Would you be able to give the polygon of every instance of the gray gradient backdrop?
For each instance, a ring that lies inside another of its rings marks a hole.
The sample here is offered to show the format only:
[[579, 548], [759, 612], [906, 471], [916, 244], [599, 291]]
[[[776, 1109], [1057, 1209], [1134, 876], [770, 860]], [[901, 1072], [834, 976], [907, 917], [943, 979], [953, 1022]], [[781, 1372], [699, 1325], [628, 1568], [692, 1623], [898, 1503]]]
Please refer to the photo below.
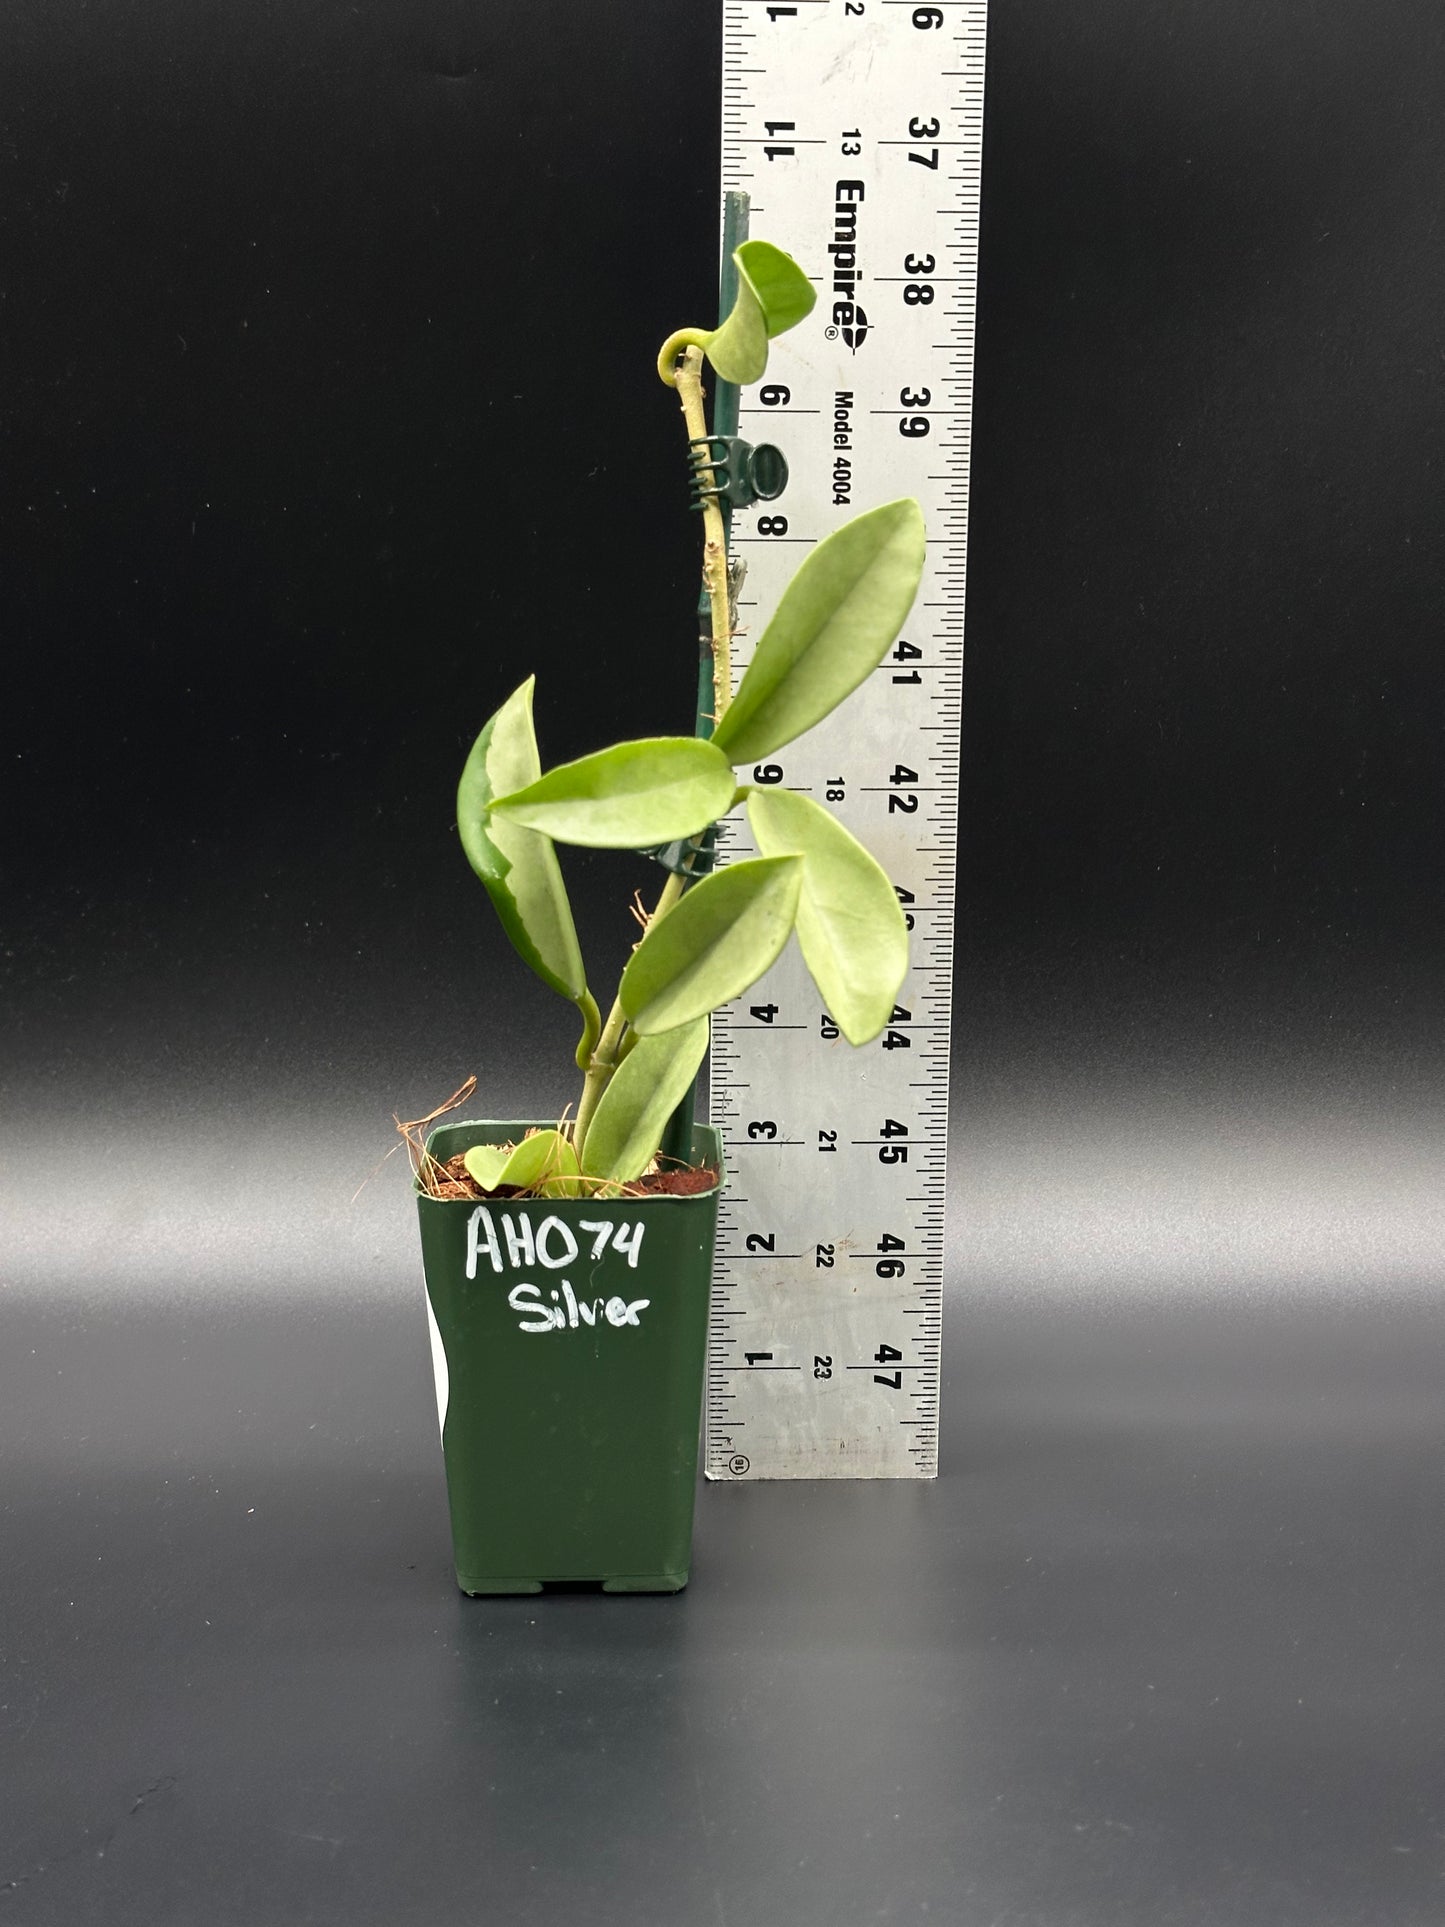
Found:
[[[1440, 826], [1443, 33], [1435, 0], [996, 6], [991, 33], [965, 727], [943, 1476], [933, 1487], [703, 1491], [693, 1588], [677, 1600], [460, 1601], [452, 1589], [411, 1213], [388, 1116], [425, 1110], [474, 1071], [495, 1114], [551, 1110], [571, 1095], [569, 1027], [500, 941], [451, 831], [455, 771], [479, 722], [529, 668], [549, 758], [688, 718], [694, 558], [672, 415], [650, 369], [659, 335], [710, 306], [716, 195], [717, 25], [712, 8], [551, 2], [18, 0], [0, 25], [0, 512], [4, 702], [0, 1373], [0, 1917], [36, 1926], [472, 1921], [955, 1922], [971, 1927], [1436, 1927], [1445, 1916], [1441, 1658]], [[598, 977], [621, 965], [635, 864], [581, 854], [569, 866]]]

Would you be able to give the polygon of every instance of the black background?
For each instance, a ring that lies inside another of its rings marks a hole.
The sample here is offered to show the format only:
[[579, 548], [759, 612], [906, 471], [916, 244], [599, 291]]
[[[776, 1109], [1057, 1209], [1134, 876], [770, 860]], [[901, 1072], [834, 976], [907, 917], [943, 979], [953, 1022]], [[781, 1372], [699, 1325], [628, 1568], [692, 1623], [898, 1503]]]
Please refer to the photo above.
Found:
[[[963, 753], [946, 1476], [928, 1496], [882, 1490], [791, 1512], [797, 1495], [703, 1493], [699, 1538], [717, 1601], [692, 1622], [618, 1602], [549, 1601], [548, 1664], [581, 1694], [629, 1664], [702, 1732], [736, 1730], [738, 1757], [663, 1751], [704, 1812], [759, 1772], [802, 1803], [830, 1870], [793, 1885], [794, 1837], [743, 1876], [760, 1810], [740, 1806], [695, 1889], [623, 1859], [528, 1887], [543, 1846], [497, 1876], [517, 1903], [966, 1922], [1438, 1920], [1438, 1669], [1420, 1607], [1440, 1428], [1420, 1361], [1437, 1355], [1440, 1213], [1442, 19], [1433, 0], [996, 6], [990, 23]], [[161, 1467], [271, 1469], [280, 1491], [345, 1473], [358, 1517], [405, 1511], [408, 1556], [339, 1564], [359, 1628], [378, 1572], [407, 1573], [387, 1664], [404, 1669], [443, 1618], [451, 1652], [490, 1680], [479, 1639], [521, 1642], [535, 1610], [455, 1618], [404, 1189], [389, 1114], [419, 1114], [475, 1071], [494, 1115], [549, 1111], [571, 1096], [569, 1020], [509, 953], [455, 843], [452, 802], [465, 746], [497, 701], [534, 668], [549, 761], [626, 735], [687, 729], [692, 714], [695, 527], [685, 508], [674, 406], [652, 368], [658, 342], [713, 309], [720, 88], [713, 7], [454, 0], [19, 0], [0, 27], [6, 1359], [16, 1537], [8, 1729], [24, 1788], [0, 1886], [17, 1920], [419, 1919], [470, 1888], [402, 1856], [338, 1885], [284, 1856], [261, 1822], [227, 1832], [225, 1797], [185, 1805], [218, 1744], [265, 1773], [235, 1708], [195, 1725], [188, 1699], [153, 1731], [96, 1681], [238, 1559], [246, 1512], [202, 1528], [159, 1506]], [[1060, 1614], [1016, 1645], [993, 1750], [912, 1783], [902, 1740], [865, 1809], [888, 1840], [865, 1849], [789, 1751], [839, 1685], [821, 1658], [832, 1636], [900, 1664], [881, 1568], [835, 1569], [841, 1543], [924, 1573], [907, 1651], [988, 1668], [1030, 1560], [1053, 1558]], [[332, 1734], [290, 1781], [298, 1837], [353, 1839], [386, 1766]], [[779, 1725], [745, 1673], [691, 1698], [689, 1659], [805, 1650], [821, 1585], [862, 1616], [833, 1625]], [[568, 858], [594, 977], [625, 955], [628, 858]], [[89, 1505], [136, 1565], [121, 1617], [69, 1639]], [[1185, 1678], [1167, 1746], [1088, 1791], [1159, 1683]], [[303, 1508], [250, 1576], [259, 1623], [286, 1617], [296, 1544], [317, 1542]], [[94, 1857], [180, 1785], [154, 1861], [107, 1887]], [[494, 1761], [556, 1762], [544, 1704], [510, 1700]], [[566, 1743], [575, 1762], [640, 1703], [602, 1693]], [[1291, 1530], [1310, 1583], [1265, 1601], [1271, 1560]], [[1093, 1681], [1098, 1725], [1059, 1723], [1059, 1695]], [[1225, 1802], [1202, 1759], [1248, 1757], [1252, 1776]], [[306, 1790], [329, 1783], [345, 1823], [310, 1826]], [[1001, 1787], [1025, 1816], [1002, 1832], [981, 1825]], [[888, 1834], [891, 1787], [929, 1824]], [[1120, 1626], [1106, 1664], [1079, 1627]]]
[[[706, 8], [420, 5], [161, 8], [110, 3], [14, 9], [7, 34], [4, 628], [13, 642], [6, 872], [20, 893], [22, 1060], [109, 1081], [157, 1052], [210, 1079], [220, 1023], [253, 1102], [278, 1070], [313, 1063], [315, 1102], [423, 1103], [456, 1071], [506, 1077], [495, 1001], [553, 1035], [560, 1017], [506, 956], [456, 854], [449, 811], [459, 756], [499, 697], [534, 668], [544, 752], [555, 760], [630, 732], [686, 726], [693, 530], [682, 504], [674, 411], [650, 369], [659, 330], [711, 310], [715, 241], [718, 25]], [[962, 812], [960, 974], [964, 1065], [1017, 1079], [1019, 1043], [1089, 1077], [1202, 1055], [1211, 1069], [1393, 1078], [1436, 1051], [1435, 901], [1439, 843], [1440, 25], [1433, 6], [1332, 4], [1303, 20], [1284, 7], [1036, 8], [991, 22]], [[601, 948], [626, 945], [615, 865], [573, 858]]]

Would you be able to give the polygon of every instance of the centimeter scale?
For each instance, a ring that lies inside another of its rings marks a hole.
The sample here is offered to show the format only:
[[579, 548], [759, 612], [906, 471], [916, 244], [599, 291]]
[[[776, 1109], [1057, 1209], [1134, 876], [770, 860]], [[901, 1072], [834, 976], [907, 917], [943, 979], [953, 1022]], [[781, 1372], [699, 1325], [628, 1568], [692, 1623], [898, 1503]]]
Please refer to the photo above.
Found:
[[[926, 1477], [936, 1474], [945, 1200], [954, 869], [986, 0], [724, 0], [723, 187], [751, 195], [753, 233], [788, 250], [816, 280], [819, 302], [808, 322], [773, 344], [764, 385], [743, 392], [741, 433], [782, 446], [792, 476], [785, 496], [734, 516], [731, 546], [746, 563], [735, 673], [808, 547], [860, 511], [905, 495], [918, 498], [928, 527], [928, 565], [905, 633], [863, 690], [794, 746], [743, 777], [790, 787], [824, 800], [885, 865], [912, 927], [910, 972], [883, 1036], [855, 1052], [839, 1036], [793, 946], [758, 985], [713, 1020], [712, 1117], [724, 1130], [731, 1179], [721, 1207], [706, 1392], [706, 1468], [709, 1478]], [[745, 829], [728, 829], [723, 857], [752, 854]]]

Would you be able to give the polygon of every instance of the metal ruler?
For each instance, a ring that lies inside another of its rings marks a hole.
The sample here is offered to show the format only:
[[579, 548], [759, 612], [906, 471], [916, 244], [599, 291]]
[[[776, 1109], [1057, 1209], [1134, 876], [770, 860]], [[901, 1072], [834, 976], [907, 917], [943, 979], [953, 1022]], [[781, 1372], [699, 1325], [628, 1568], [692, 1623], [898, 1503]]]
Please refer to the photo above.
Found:
[[[781, 446], [792, 472], [786, 495], [734, 517], [732, 547], [747, 562], [736, 673], [808, 547], [855, 514], [901, 495], [919, 499], [928, 526], [928, 567], [902, 641], [849, 704], [744, 780], [781, 783], [824, 800], [885, 865], [913, 926], [910, 972], [884, 1036], [856, 1052], [840, 1039], [793, 944], [765, 979], [713, 1020], [712, 1118], [725, 1132], [730, 1179], [722, 1204], [708, 1357], [706, 1470], [710, 1478], [929, 1477], [937, 1468], [956, 816], [986, 0], [724, 0], [723, 186], [752, 196], [752, 233], [792, 252], [819, 287], [815, 313], [773, 346], [764, 385], [744, 391], [740, 432]], [[745, 828], [727, 828], [723, 857], [752, 853]]]

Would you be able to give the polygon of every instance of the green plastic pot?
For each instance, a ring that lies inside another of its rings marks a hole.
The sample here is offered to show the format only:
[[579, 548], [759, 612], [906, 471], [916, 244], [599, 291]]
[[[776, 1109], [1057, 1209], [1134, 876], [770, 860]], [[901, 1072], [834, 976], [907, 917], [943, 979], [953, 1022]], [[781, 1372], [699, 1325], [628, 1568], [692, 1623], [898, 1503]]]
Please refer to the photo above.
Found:
[[[688, 1581], [718, 1188], [695, 1196], [605, 1200], [439, 1200], [417, 1193], [457, 1580], [467, 1594], [535, 1593], [549, 1582], [599, 1582], [606, 1591], [679, 1591]], [[528, 1123], [452, 1122], [433, 1131], [427, 1147], [440, 1162], [476, 1144], [519, 1141]], [[721, 1142], [714, 1128], [693, 1131], [691, 1162], [722, 1169]]]

